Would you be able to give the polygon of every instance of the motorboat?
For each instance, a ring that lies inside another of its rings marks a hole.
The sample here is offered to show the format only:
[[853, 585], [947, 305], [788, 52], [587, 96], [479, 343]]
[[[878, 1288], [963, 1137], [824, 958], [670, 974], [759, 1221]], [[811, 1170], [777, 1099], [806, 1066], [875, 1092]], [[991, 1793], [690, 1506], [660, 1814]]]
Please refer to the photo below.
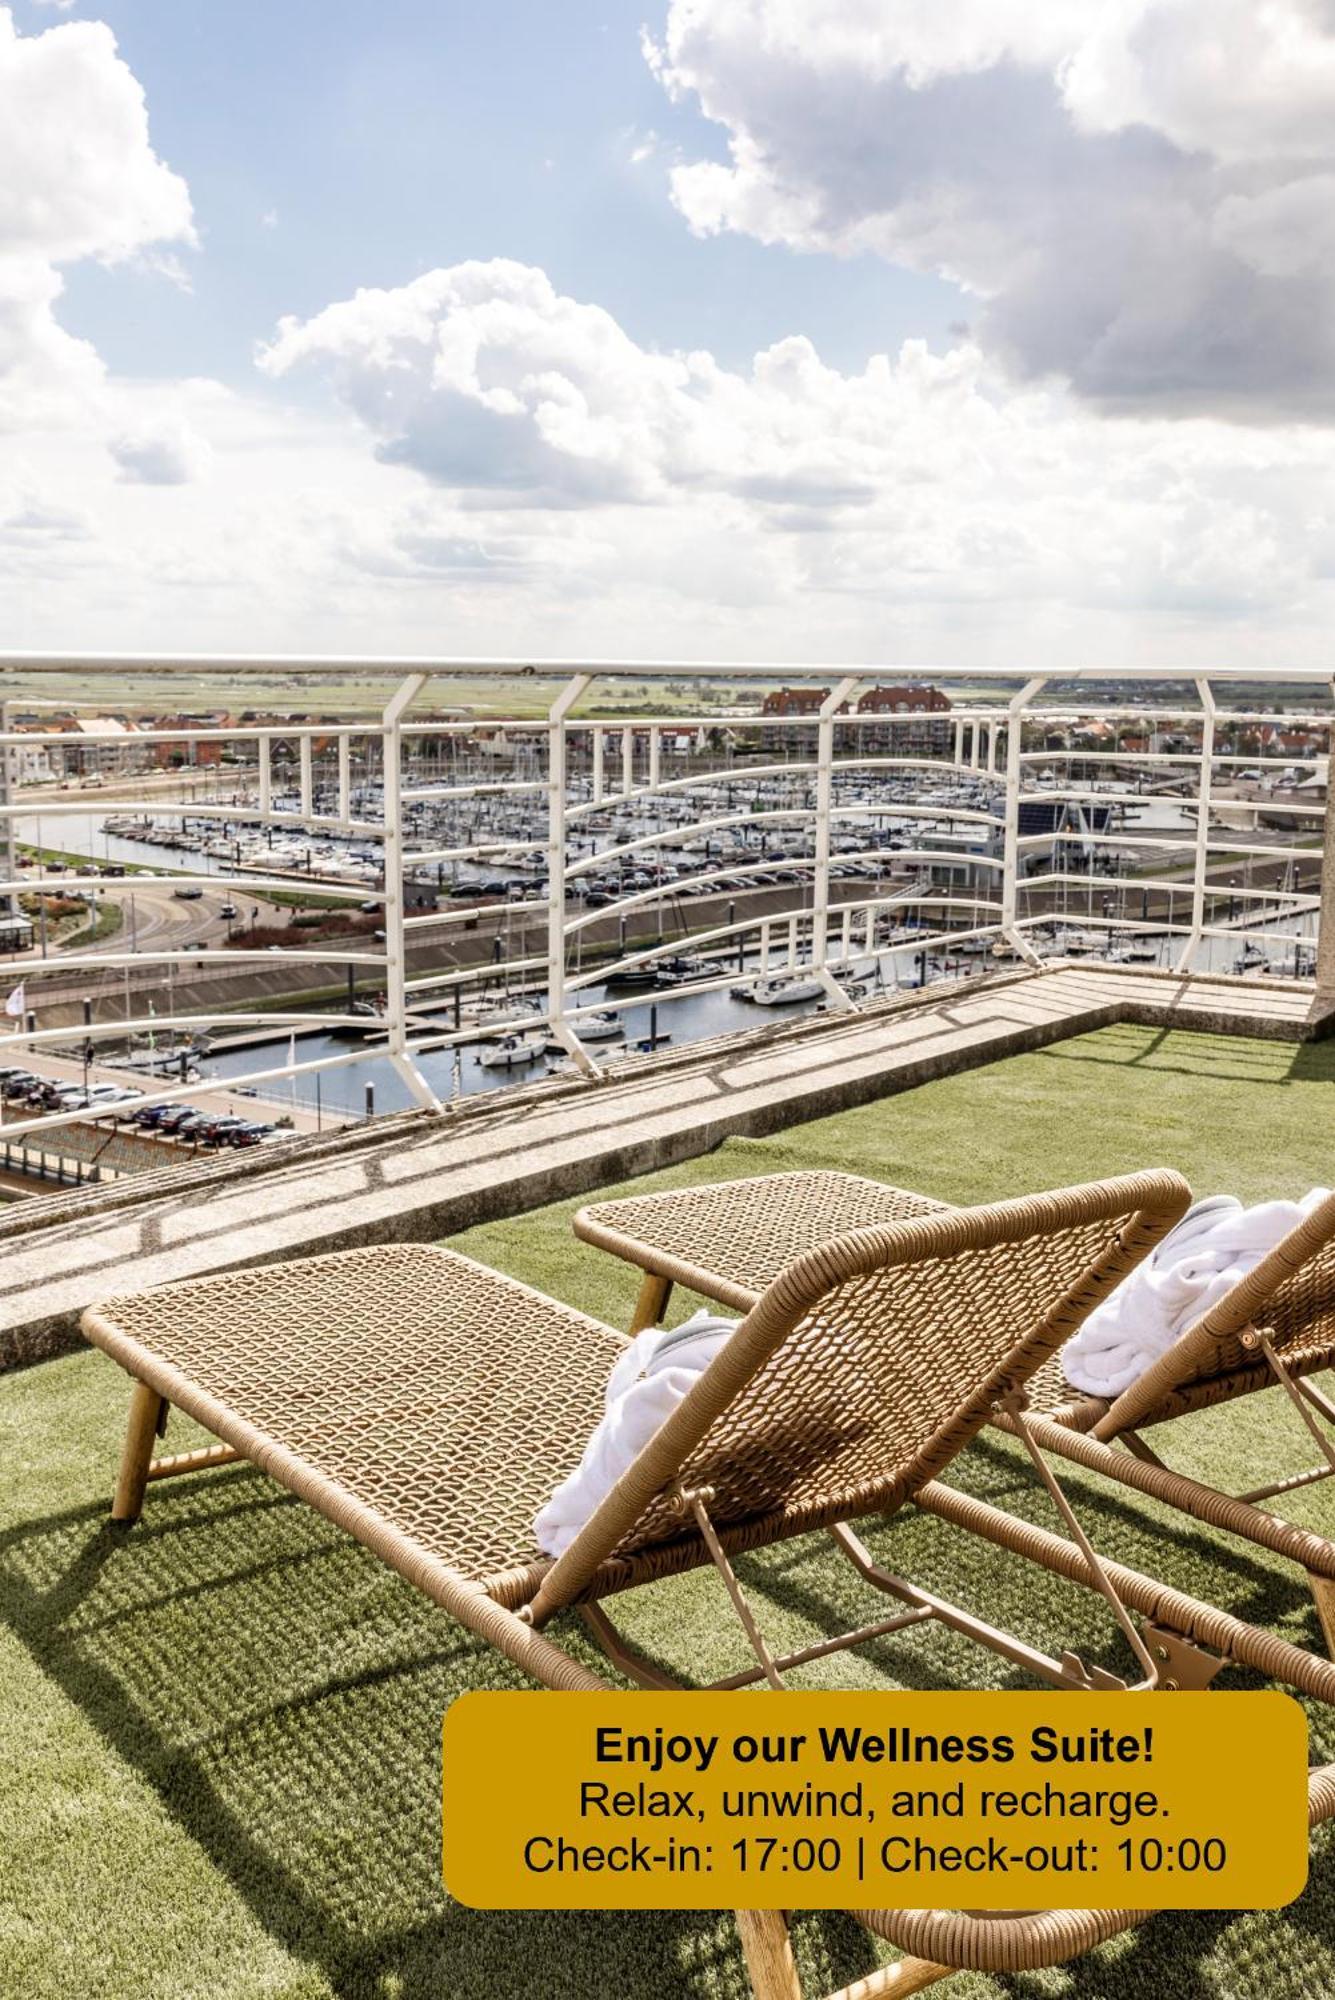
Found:
[[665, 973], [673, 980], [702, 980], [726, 977], [729, 967], [720, 960], [691, 955], [679, 955], [659, 961], [660, 972]]
[[621, 1037], [625, 1031], [620, 1015], [613, 1010], [600, 1010], [574, 1023], [575, 1030], [580, 1040], [590, 1042], [607, 1041]]
[[680, 983], [679, 975], [649, 964], [619, 969], [607, 975], [604, 981], [605, 994], [642, 992], [673, 987]]
[[809, 1001], [822, 997], [826, 989], [817, 978], [803, 978], [793, 975], [764, 975], [748, 984], [731, 988], [730, 993], [733, 998], [743, 999], [762, 1006], [780, 1006]]
[[507, 1069], [523, 1067], [542, 1059], [546, 1052], [545, 1039], [509, 1035], [483, 1050], [477, 1058], [480, 1066], [489, 1069]]

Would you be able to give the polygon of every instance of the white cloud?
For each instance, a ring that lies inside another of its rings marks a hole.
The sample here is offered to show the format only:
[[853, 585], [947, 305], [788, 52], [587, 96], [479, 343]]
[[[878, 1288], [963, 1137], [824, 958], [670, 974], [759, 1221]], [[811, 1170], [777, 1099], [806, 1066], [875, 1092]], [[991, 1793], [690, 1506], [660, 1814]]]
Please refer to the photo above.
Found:
[[151, 150], [143, 91], [117, 52], [111, 29], [98, 22], [65, 22], [33, 36], [19, 35], [10, 9], [0, 6], [0, 429], [26, 427], [84, 417], [104, 378], [95, 349], [64, 331], [56, 316], [63, 266], [90, 259], [110, 265], [155, 254], [156, 245], [194, 242], [187, 186]]
[[[152, 491], [92, 475], [71, 441], [43, 491], [87, 506], [98, 523], [77, 597], [66, 591], [47, 608], [61, 629], [83, 615], [99, 643], [430, 648], [928, 660], [1176, 659], [1185, 663], [1324, 657], [1335, 594], [1335, 475], [1322, 431], [1129, 418], [1113, 425], [1061, 390], [1017, 389], [982, 351], [966, 343], [941, 356], [914, 342], [851, 373], [830, 367], [803, 336], [777, 342], [739, 370], [707, 354], [650, 352], [600, 309], [559, 294], [542, 271], [500, 261], [437, 271], [397, 289], [359, 294], [301, 322], [287, 321], [261, 359], [270, 378], [323, 369], [336, 393], [327, 418], [197, 385], [173, 405], [179, 420], [213, 439], [212, 478], [175, 489], [168, 515]], [[143, 433], [169, 398], [160, 384], [125, 409], [124, 435]]]
[[180, 485], [205, 476], [213, 455], [207, 440], [187, 424], [177, 420], [166, 419], [113, 438], [108, 446], [123, 481], [148, 485]]
[[[252, 396], [205, 382], [118, 381], [57, 319], [62, 267], [79, 260], [155, 262], [193, 238], [187, 190], [151, 150], [142, 94], [104, 27], [70, 23], [23, 41], [0, 6], [0, 418], [24, 427], [24, 468], [0, 481], [0, 567], [16, 576], [10, 644], [559, 652], [1038, 662], [1156, 657], [1183, 665], [1325, 659], [1335, 594], [1335, 481], [1326, 432], [1287, 420], [1286, 407], [1323, 413], [1335, 313], [1307, 310], [1331, 282], [1332, 159], [1286, 149], [1275, 62], [1254, 72], [1206, 143], [1210, 103], [1190, 36], [1165, 68], [1168, 1], [1071, 0], [1061, 8], [1008, 1], [676, 0], [658, 67], [669, 89], [696, 94], [729, 137], [731, 160], [683, 167], [675, 193], [697, 228], [737, 228], [816, 251], [869, 251], [953, 273], [980, 297], [980, 339], [936, 355], [918, 341], [845, 373], [798, 332], [733, 368], [703, 350], [655, 351], [594, 303], [561, 295], [541, 269], [501, 260], [461, 264], [284, 320], [258, 358], [267, 380]], [[324, 410], [283, 396], [299, 375], [324, 377], [334, 392]], [[1272, 418], [1252, 427], [1172, 412], [1211, 407]], [[1223, 0], [1213, 32], [1231, 50], [1243, 27]], [[1109, 424], [1089, 396], [1133, 412]], [[24, 100], [17, 139], [5, 108]], [[654, 137], [626, 132], [624, 155]]]
[[313, 360], [329, 372], [341, 396], [371, 432], [382, 460], [411, 466], [443, 484], [488, 496], [491, 504], [563, 506], [651, 500], [661, 490], [669, 464], [706, 445], [704, 414], [698, 400], [713, 366], [707, 357], [655, 356], [638, 347], [603, 309], [558, 296], [543, 271], [504, 260], [434, 270], [395, 290], [365, 290], [304, 322], [286, 318], [259, 363], [273, 377]]
[[1080, 392], [1109, 406], [1208, 411], [1240, 418], [1335, 417], [1335, 280], [1329, 195], [1335, 164], [1335, 24], [1325, 0], [961, 0], [948, 7], [916, 0], [671, 0], [664, 37], [649, 59], [673, 96], [693, 100], [727, 136], [728, 160], [693, 160], [673, 170], [673, 199], [699, 234], [731, 230], [810, 251], [877, 253], [899, 264], [948, 276], [985, 303], [977, 321], [983, 341], [1022, 375], [1064, 375]]

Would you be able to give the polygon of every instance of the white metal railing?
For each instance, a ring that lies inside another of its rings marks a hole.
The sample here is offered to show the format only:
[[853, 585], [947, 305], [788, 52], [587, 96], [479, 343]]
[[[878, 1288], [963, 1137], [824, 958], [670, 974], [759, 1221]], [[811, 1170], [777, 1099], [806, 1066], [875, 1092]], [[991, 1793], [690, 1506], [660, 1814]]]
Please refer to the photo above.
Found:
[[[17, 693], [0, 702], [0, 909], [75, 891], [93, 898], [208, 887], [262, 900], [301, 891], [336, 904], [380, 901], [376, 930], [296, 946], [154, 944], [17, 953], [10, 980], [25, 987], [26, 1013], [0, 1048], [59, 1058], [150, 1038], [245, 1030], [362, 1037], [355, 1047], [295, 1047], [226, 1078], [227, 1091], [306, 1080], [382, 1055], [421, 1105], [438, 1108], [449, 1091], [430, 1055], [537, 1028], [591, 1076], [602, 1060], [580, 1031], [603, 1006], [594, 991], [675, 960], [680, 976], [651, 993], [666, 1008], [769, 975], [803, 975], [833, 1010], [860, 1005], [851, 977], [911, 979], [1080, 952], [1230, 972], [1235, 949], [1276, 979], [1335, 978], [1335, 918], [1319, 936], [1332, 687], [1324, 674], [1229, 669], [1172, 681], [1148, 668], [1032, 674], [1003, 669], [603, 662], [0, 655], [0, 692], [19, 676], [143, 675], [169, 704], [174, 686], [305, 674], [318, 684], [382, 677], [387, 697], [376, 715], [256, 719], [77, 738], [112, 761], [115, 799], [16, 783], [16, 759], [66, 754], [70, 732], [29, 719]], [[232, 865], [141, 866], [110, 890], [86, 822], [210, 820], [231, 829]], [[858, 712], [865, 688], [910, 680], [954, 691], [951, 708]], [[427, 713], [458, 680], [494, 680], [497, 716]], [[307, 871], [243, 857], [241, 830], [305, 841]], [[758, 687], [815, 688], [803, 714], [758, 712]], [[78, 1109], [7, 1119], [10, 1142], [88, 1114]], [[88, 867], [51, 866], [63, 826], [79, 828]], [[197, 1097], [209, 1084], [161, 1082], [143, 1104]], [[363, 856], [360, 878], [339, 878], [332, 843]], [[640, 713], [597, 714], [600, 699], [624, 700], [631, 682]], [[212, 767], [214, 798], [198, 797], [201, 757], [230, 756]], [[262, 1008], [253, 989], [275, 967], [283, 977]], [[372, 988], [379, 1011], [353, 1017], [348, 1002]], [[161, 762], [173, 745], [187, 768], [174, 779]], [[681, 712], [663, 712], [664, 683]]]

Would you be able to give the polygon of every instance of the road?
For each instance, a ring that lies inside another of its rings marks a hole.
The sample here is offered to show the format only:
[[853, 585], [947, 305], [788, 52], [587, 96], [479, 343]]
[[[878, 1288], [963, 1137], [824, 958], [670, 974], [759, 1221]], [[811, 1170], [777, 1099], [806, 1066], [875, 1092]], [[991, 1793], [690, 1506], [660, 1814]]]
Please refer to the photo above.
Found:
[[[199, 898], [183, 898], [167, 885], [140, 885], [131, 878], [98, 881], [97, 900], [118, 903], [124, 915], [120, 929], [91, 944], [77, 935], [47, 946], [48, 961], [69, 955], [113, 954], [138, 951], [182, 950], [199, 942], [215, 950], [226, 944], [230, 922], [222, 913], [229, 904], [239, 913], [231, 928], [240, 930], [249, 924], [254, 911], [259, 925], [286, 925], [292, 907], [273, 904], [260, 894], [249, 894], [239, 889], [205, 888]], [[29, 951], [6, 955], [6, 964], [40, 962], [43, 957], [39, 937]]]

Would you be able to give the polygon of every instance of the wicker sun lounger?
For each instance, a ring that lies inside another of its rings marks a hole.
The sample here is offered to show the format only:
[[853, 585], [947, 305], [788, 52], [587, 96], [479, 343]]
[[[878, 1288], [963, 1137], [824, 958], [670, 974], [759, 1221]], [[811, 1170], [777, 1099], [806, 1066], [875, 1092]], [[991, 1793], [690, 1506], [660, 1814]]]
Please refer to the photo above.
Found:
[[[1043, 1366], [1030, 1385], [1030, 1430], [1043, 1447], [1195, 1518], [1302, 1565], [1310, 1582], [1327, 1648], [1335, 1658], [1335, 1543], [1270, 1513], [1259, 1504], [1335, 1474], [1335, 1404], [1308, 1377], [1335, 1364], [1335, 1200], [1332, 1193], [1130, 1388], [1111, 1401], [1089, 1396], [1063, 1380], [1060, 1354]], [[645, 1272], [633, 1326], [653, 1324], [664, 1312], [674, 1281], [744, 1313], [788, 1257], [866, 1221], [936, 1206], [920, 1196], [840, 1172], [780, 1174], [594, 1205], [576, 1215], [575, 1233]], [[1260, 1390], [1279, 1387], [1292, 1402], [1321, 1454], [1316, 1466], [1235, 1496], [1171, 1470], [1140, 1435], [1151, 1426]], [[999, 1411], [996, 1422], [1013, 1430], [1013, 1419]]]
[[[1138, 1687], [1205, 1685], [1226, 1658], [1335, 1702], [1335, 1667], [1093, 1552], [1036, 1450], [1035, 1461], [1074, 1538], [1049, 1533], [940, 1485], [939, 1476], [1002, 1400], [1018, 1407], [1026, 1380], [1182, 1212], [1188, 1190], [1175, 1174], [1147, 1173], [1089, 1187], [859, 1230], [795, 1259], [763, 1293], [737, 1332], [557, 1561], [542, 1557], [531, 1539], [533, 1513], [578, 1461], [624, 1338], [608, 1327], [463, 1257], [427, 1247], [385, 1247], [243, 1272], [113, 1301], [84, 1314], [84, 1331], [135, 1379], [113, 1514], [124, 1523], [138, 1517], [149, 1479], [246, 1458], [372, 1549], [416, 1587], [549, 1688], [608, 1687], [546, 1630], [559, 1613], [579, 1612], [616, 1666], [644, 1685], [681, 1685], [624, 1644], [602, 1605], [619, 1591], [713, 1562], [753, 1651], [753, 1663], [715, 1686], [778, 1685], [789, 1667], [933, 1619], [1061, 1689], [1123, 1685], [1070, 1653], [1056, 1659], [882, 1567], [849, 1523], [909, 1502], [1103, 1595], [1135, 1656]], [[910, 1955], [893, 1969], [894, 1991], [910, 1992], [961, 1965], [1015, 1970], [1065, 1961], [1142, 1917], [1140, 1911], [983, 1915], [926, 1910], [862, 1913], [869, 1926]], [[741, 1591], [729, 1556], [821, 1528], [889, 1605], [869, 1624], [776, 1657]], [[763, 2000], [799, 2000], [783, 1918], [747, 1915], [740, 1921], [753, 1981]], [[176, 1404], [216, 1436], [219, 1445], [149, 1462], [167, 1405]], [[1308, 1790], [1314, 1820], [1335, 1813], [1335, 1778], [1314, 1772]], [[877, 1974], [861, 1993], [891, 1990]]]

